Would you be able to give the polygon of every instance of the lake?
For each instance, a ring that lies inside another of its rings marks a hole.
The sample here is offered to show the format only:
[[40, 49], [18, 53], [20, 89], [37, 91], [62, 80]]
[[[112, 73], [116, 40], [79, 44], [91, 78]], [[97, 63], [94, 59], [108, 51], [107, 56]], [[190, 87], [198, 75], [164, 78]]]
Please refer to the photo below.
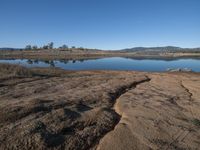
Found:
[[120, 57], [113, 57], [109, 58], [105, 58], [89, 60], [63, 60], [45, 61], [29, 59], [20, 59], [4, 60], [0, 60], [0, 63], [4, 63], [19, 64], [28, 67], [58, 67], [67, 70], [130, 70], [143, 71], [158, 72], [165, 71], [169, 68], [175, 69], [180, 68], [186, 68], [191, 69], [196, 72], [200, 72], [200, 59], [179, 59], [173, 60], [143, 59], [122, 58]]

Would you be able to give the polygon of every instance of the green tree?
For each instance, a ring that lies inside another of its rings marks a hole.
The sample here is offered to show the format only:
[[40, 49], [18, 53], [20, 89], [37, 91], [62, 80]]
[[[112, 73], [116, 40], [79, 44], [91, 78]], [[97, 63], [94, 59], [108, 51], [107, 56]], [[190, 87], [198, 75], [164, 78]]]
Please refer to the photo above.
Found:
[[32, 49], [31, 45], [28, 45], [24, 48], [27, 50], [31, 50]]
[[44, 49], [48, 49], [48, 45], [44, 45], [43, 48]]
[[53, 49], [54, 44], [55, 43], [52, 42], [48, 43], [48, 49]]
[[64, 44], [64, 45], [61, 46], [62, 49], [68, 49], [68, 46]]
[[84, 48], [83, 47], [79, 47], [80, 50], [84, 50]]
[[37, 50], [38, 49], [37, 45], [35, 45], [31, 47], [33, 48], [31, 49]]

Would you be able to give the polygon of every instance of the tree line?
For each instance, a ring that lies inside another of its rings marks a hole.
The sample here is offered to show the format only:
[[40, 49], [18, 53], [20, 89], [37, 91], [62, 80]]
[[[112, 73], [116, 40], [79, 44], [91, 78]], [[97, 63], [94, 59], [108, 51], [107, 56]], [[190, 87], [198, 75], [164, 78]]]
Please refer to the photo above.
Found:
[[70, 47], [72, 48], [69, 47], [65, 44], [64, 44], [61, 46], [57, 48], [54, 47], [54, 43], [53, 42], [49, 42], [51, 43], [46, 44], [41, 47], [39, 47], [36, 45], [31, 46], [33, 45], [26, 45], [24, 49], [27, 50], [32, 50], [47, 49], [62, 49], [66, 50], [71, 49], [75, 49], [86, 50], [86, 48], [80, 47], [76, 48], [75, 46]]

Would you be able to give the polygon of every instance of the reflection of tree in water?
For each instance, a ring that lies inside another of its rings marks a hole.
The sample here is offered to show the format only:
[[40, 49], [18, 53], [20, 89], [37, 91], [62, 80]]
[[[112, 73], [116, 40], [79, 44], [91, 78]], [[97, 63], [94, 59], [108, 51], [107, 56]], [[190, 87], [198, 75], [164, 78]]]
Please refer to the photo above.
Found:
[[[66, 59], [62, 59], [58, 61], [61, 63], [67, 64], [70, 60]], [[76, 61], [83, 62], [86, 60], [84, 59], [80, 59], [78, 60], [72, 60], [71, 59], [72, 63], [76, 63]]]
[[43, 60], [45, 61], [41, 61], [44, 62], [46, 64], [50, 65], [50, 67], [55, 67], [55, 64], [53, 60], [49, 61], [51, 60]]
[[80, 62], [84, 62], [84, 59], [79, 59]]
[[35, 64], [38, 64], [39, 62], [38, 58], [37, 60], [36, 58], [34, 61]]
[[67, 64], [68, 62], [68, 60], [62, 59], [64, 60], [59, 60], [60, 64], [61, 63]]
[[50, 62], [51, 61], [47, 60], [42, 61], [47, 64], [50, 64]]
[[[43, 60], [35, 59], [31, 60], [33, 59], [28, 59], [27, 62], [29, 64], [39, 64], [39, 62], [42, 62], [49, 65], [51, 67], [55, 67], [55, 61], [53, 60]], [[67, 64], [70, 60], [66, 59], [62, 59], [58, 61], [61, 63]], [[86, 61], [84, 60], [86, 59], [81, 59], [77, 60], [72, 60], [71, 59], [72, 63], [76, 63], [77, 61], [82, 62]]]
[[27, 62], [29, 64], [33, 64], [33, 61], [30, 59], [28, 59]]
[[55, 64], [53, 60], [51, 61], [50, 62], [50, 67], [55, 67]]
[[28, 59], [27, 62], [29, 64], [38, 64], [40, 62], [38, 61], [40, 60], [36, 59], [31, 60], [33, 59]]
[[64, 59], [60, 59], [59, 62], [62, 63], [66, 64], [70, 61], [72, 61], [72, 63], [76, 63], [76, 61], [83, 62], [85, 61], [85, 59], [73, 60]]

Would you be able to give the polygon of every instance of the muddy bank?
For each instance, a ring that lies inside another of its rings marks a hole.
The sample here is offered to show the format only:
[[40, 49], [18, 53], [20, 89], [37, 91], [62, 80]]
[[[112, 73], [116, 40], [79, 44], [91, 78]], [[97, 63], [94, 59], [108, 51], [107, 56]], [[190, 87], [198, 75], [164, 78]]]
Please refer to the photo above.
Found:
[[14, 65], [4, 65], [0, 64], [0, 145], [0, 149], [104, 149], [193, 149], [198, 148], [200, 144], [198, 140], [200, 136], [199, 110], [200, 106], [200, 93], [198, 89], [200, 88], [200, 75], [196, 73], [151, 73], [128, 71], [65, 71], [57, 69], [39, 68], [29, 69]]

